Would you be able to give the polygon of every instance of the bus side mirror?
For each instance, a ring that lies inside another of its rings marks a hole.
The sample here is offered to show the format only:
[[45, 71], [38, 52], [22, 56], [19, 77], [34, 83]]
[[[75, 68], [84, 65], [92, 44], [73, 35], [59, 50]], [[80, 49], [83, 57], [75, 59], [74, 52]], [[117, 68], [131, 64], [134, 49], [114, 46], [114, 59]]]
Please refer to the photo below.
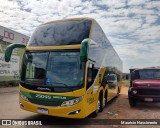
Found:
[[23, 48], [27, 47], [23, 44], [12, 44], [8, 45], [5, 51], [5, 61], [8, 62], [9, 62], [11, 57], [12, 51], [16, 48]]
[[88, 59], [88, 55], [89, 43], [89, 39], [84, 39], [81, 44], [80, 54], [80, 58], [81, 62], [86, 62]]

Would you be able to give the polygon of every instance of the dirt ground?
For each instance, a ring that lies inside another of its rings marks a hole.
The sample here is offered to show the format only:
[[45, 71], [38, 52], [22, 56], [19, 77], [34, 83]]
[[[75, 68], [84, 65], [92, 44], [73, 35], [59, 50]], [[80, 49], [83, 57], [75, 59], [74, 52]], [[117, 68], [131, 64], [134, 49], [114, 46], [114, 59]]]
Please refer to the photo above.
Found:
[[[98, 117], [96, 118], [103, 119], [160, 119], [160, 103], [152, 103], [146, 102], [148, 103], [143, 102], [139, 102], [135, 108], [131, 108], [128, 101], [128, 87], [124, 86], [123, 85], [120, 96], [107, 104], [107, 105], [102, 113], [99, 113]], [[143, 128], [160, 128], [160, 124], [159, 126], [157, 125], [137, 125], [139, 126], [135, 125], [134, 126], [130, 125], [124, 125], [114, 126], [113, 124], [113, 127], [124, 128], [134, 128], [138, 127]]]

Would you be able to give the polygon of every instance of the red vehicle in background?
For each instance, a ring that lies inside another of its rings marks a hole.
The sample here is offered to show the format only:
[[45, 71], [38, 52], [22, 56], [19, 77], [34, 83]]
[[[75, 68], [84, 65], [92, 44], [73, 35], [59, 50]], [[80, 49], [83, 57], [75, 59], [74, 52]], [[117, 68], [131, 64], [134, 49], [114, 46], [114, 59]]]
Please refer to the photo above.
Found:
[[128, 92], [129, 103], [131, 107], [135, 107], [137, 102], [139, 101], [156, 102], [160, 102], [160, 67], [149, 67], [151, 68], [135, 69], [130, 69], [131, 80], [130, 81], [130, 86]]

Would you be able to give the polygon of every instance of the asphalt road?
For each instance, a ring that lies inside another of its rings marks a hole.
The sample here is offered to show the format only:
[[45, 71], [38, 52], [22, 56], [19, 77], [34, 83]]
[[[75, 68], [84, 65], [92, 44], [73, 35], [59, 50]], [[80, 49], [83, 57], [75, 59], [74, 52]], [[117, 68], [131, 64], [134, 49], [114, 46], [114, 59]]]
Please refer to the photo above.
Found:
[[[68, 128], [75, 127], [75, 124], [77, 128], [104, 128], [138, 128], [136, 127], [145, 128], [160, 128], [160, 124], [159, 126], [155, 125], [151, 126], [152, 125], [138, 125], [140, 126], [134, 125], [101, 125], [103, 124], [95, 125], [91, 125], [94, 120], [90, 117], [86, 117], [88, 118], [81, 120], [68, 119], [42, 115], [26, 111], [20, 109], [19, 104], [18, 93], [18, 89], [14, 89], [14, 91], [8, 91], [4, 92], [0, 91], [0, 119], [24, 119], [33, 120], [31, 119], [38, 120], [50, 120], [54, 123], [51, 125], [39, 126], [37, 127], [50, 128], [61, 128]], [[141, 103], [135, 108], [130, 108], [128, 101], [127, 94], [128, 87], [123, 87], [122, 90], [121, 95], [117, 98], [108, 103], [103, 112], [99, 113], [99, 115], [94, 119], [105, 119], [104, 121], [108, 119], [156, 119], [160, 119], [160, 103]], [[6, 126], [9, 127], [16, 127], [14, 128], [20, 127], [25, 128], [32, 127], [36, 127], [34, 126]], [[86, 123], [86, 120], [89, 122], [89, 126], [88, 124], [82, 125], [80, 124]], [[60, 123], [63, 125], [56, 125]], [[73, 125], [67, 125], [68, 123]], [[0, 126], [0, 127], [4, 127], [5, 126]]]

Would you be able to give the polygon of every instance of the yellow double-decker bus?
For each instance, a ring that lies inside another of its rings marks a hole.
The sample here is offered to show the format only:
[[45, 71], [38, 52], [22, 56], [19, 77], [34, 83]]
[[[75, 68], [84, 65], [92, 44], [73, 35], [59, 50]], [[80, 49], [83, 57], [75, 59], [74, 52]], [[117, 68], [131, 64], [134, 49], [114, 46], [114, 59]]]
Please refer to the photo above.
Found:
[[20, 83], [19, 88], [19, 102], [21, 109], [37, 113], [40, 113], [59, 117], [74, 118], [84, 118], [91, 114], [96, 118], [98, 112], [102, 112], [107, 102], [113, 98], [119, 95], [120, 91], [120, 84], [122, 76], [122, 62], [112, 46], [106, 37], [104, 33], [99, 25], [94, 19], [86, 18], [78, 18], [76, 19], [69, 19], [50, 22], [40, 25], [35, 31], [32, 35], [27, 45], [27, 46], [20, 44], [13, 44], [8, 46], [6, 50], [5, 56], [5, 60], [9, 62], [11, 54], [14, 48], [24, 48], [25, 52], [23, 57], [21, 75]]

